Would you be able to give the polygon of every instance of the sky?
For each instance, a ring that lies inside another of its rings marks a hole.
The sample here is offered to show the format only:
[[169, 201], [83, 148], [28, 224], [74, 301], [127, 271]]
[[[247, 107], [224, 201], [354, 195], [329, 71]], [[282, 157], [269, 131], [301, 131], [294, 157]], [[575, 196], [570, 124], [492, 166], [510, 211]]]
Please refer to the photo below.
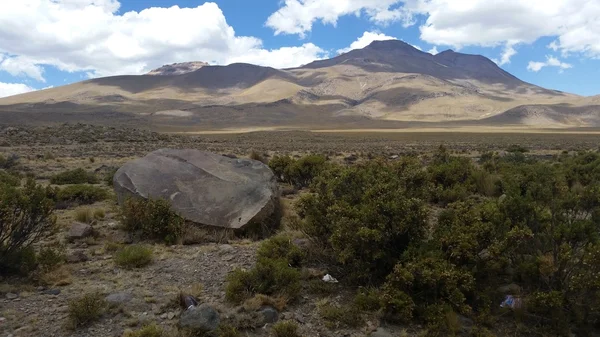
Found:
[[510, 73], [529, 83], [586, 96], [600, 95], [600, 0], [274, 0], [215, 0], [211, 2], [191, 0], [0, 0], [0, 97], [67, 84], [97, 77], [130, 74], [142, 74], [166, 64], [190, 61], [204, 61], [214, 65], [243, 62], [278, 68], [295, 67], [320, 59], [333, 57], [349, 50], [365, 47], [374, 40], [400, 39], [426, 52], [435, 53], [450, 49], [460, 52], [486, 56]]

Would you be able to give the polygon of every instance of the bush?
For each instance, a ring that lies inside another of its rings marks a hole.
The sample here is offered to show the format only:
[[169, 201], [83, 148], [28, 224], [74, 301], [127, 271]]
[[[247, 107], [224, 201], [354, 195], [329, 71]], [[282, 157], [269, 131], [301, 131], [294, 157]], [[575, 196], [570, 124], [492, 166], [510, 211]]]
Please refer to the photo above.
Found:
[[300, 335], [298, 331], [298, 327], [296, 323], [292, 321], [283, 321], [276, 323], [272, 326], [271, 330], [273, 334], [274, 337], [300, 337]]
[[283, 259], [290, 265], [294, 267], [300, 266], [306, 254], [300, 248], [293, 244], [291, 238], [281, 235], [270, 238], [263, 242], [260, 246], [257, 252], [257, 256], [259, 260], [264, 259]]
[[92, 173], [87, 172], [81, 168], [65, 171], [57, 174], [51, 177], [50, 182], [52, 184], [58, 185], [75, 184], [96, 184], [99, 182], [96, 176]]
[[53, 229], [56, 221], [53, 215], [53, 202], [46, 197], [47, 191], [30, 179], [23, 188], [19, 188], [4, 184], [0, 184], [0, 274], [18, 271], [29, 272], [31, 263], [35, 264], [35, 256], [28, 248], [43, 235]]
[[312, 194], [304, 196], [299, 203], [299, 215], [305, 219], [305, 232], [321, 242], [324, 247], [332, 250], [335, 258], [348, 270], [350, 278], [359, 281], [381, 282], [393, 268], [411, 241], [417, 241], [424, 237], [427, 217], [425, 204], [422, 200], [409, 196], [415, 192], [410, 189], [412, 173], [405, 175], [407, 169], [378, 161], [373, 161], [368, 163], [345, 168], [335, 167], [325, 171], [313, 181]]
[[136, 331], [125, 331], [122, 337], [162, 337], [164, 333], [163, 329], [154, 323], [151, 324], [146, 326]]
[[320, 316], [329, 323], [329, 327], [332, 328], [338, 329], [343, 326], [353, 328], [359, 327], [364, 324], [364, 321], [360, 310], [356, 307], [352, 305], [344, 306], [336, 306], [326, 302], [319, 302], [317, 306]]
[[253, 149], [250, 153], [249, 158], [253, 160], [259, 161], [265, 164], [269, 163], [268, 162], [260, 153], [254, 150]]
[[93, 215], [94, 219], [99, 220], [103, 220], [105, 218], [106, 214], [104, 209], [96, 209], [95, 211], [94, 209]]
[[106, 174], [104, 177], [104, 181], [106, 186], [111, 187], [113, 186], [113, 180], [114, 176], [118, 170], [118, 168], [111, 168]]
[[217, 333], [218, 337], [240, 337], [241, 335], [239, 331], [234, 327], [227, 325], [225, 325], [221, 324], [217, 330]]
[[309, 186], [313, 179], [321, 173], [327, 166], [326, 158], [324, 156], [316, 155], [309, 155], [296, 160], [286, 156], [274, 156], [269, 163], [270, 168], [271, 168], [276, 176], [280, 181], [292, 184], [297, 187], [300, 188]]
[[55, 200], [59, 202], [74, 203], [82, 205], [92, 204], [99, 201], [106, 200], [109, 196], [108, 192], [104, 189], [100, 187], [93, 186], [87, 185], [73, 185], [57, 190], [55, 196]]
[[77, 298], [69, 302], [68, 317], [70, 322], [71, 328], [85, 327], [98, 320], [104, 313], [107, 308], [107, 303], [104, 298], [100, 293], [93, 293], [91, 294], [87, 294], [79, 298]]
[[7, 157], [0, 155], [0, 169], [4, 169], [7, 170], [15, 168], [18, 164], [19, 160], [20, 159], [18, 155], [13, 153], [13, 154], [8, 155]]
[[147, 199], [129, 198], [122, 204], [120, 217], [126, 230], [131, 232], [140, 230], [144, 237], [163, 241], [168, 244], [174, 244], [179, 240], [183, 233], [184, 219], [173, 211], [169, 202], [162, 199]]
[[227, 278], [226, 295], [227, 300], [234, 303], [240, 303], [247, 299], [252, 297], [257, 294], [272, 295], [281, 296], [288, 299], [294, 299], [299, 293], [301, 288], [300, 281], [300, 272], [293, 268], [289, 267], [287, 261], [283, 259], [260, 259], [252, 270], [246, 271], [239, 269], [234, 270]]
[[48, 272], [53, 270], [64, 263], [66, 258], [64, 250], [60, 250], [49, 248], [44, 248], [40, 250], [37, 256], [37, 262], [43, 272]]
[[141, 245], [133, 245], [125, 247], [116, 253], [115, 259], [115, 263], [120, 266], [128, 269], [145, 267], [151, 263], [153, 259], [153, 253], [151, 248]]
[[91, 224], [93, 222], [94, 218], [92, 212], [89, 208], [81, 208], [83, 209], [78, 209], [75, 214], [75, 220], [79, 222]]
[[21, 182], [21, 177], [17, 174], [10, 172], [10, 173], [3, 170], [0, 170], [0, 185], [6, 185], [16, 187], [20, 186]]

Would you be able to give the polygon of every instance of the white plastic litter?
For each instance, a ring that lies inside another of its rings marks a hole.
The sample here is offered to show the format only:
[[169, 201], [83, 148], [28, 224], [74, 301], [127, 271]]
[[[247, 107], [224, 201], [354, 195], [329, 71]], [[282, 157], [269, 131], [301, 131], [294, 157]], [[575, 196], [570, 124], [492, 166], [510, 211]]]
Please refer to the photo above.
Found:
[[338, 283], [338, 280], [333, 277], [329, 274], [328, 274], [324, 276], [322, 280], [325, 282], [332, 283]]

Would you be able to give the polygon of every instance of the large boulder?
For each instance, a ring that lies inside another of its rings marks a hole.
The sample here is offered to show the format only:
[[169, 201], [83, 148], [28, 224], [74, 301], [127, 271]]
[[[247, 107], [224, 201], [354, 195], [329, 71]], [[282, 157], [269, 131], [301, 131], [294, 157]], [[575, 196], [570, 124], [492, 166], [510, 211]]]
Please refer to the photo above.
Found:
[[275, 176], [268, 166], [259, 161], [247, 159], [236, 159], [198, 150], [186, 149], [161, 149], [150, 153], [145, 157], [126, 163], [114, 174], [113, 183], [120, 204], [128, 197], [159, 198], [170, 200], [174, 210], [186, 219], [199, 224], [236, 229], [241, 228], [250, 222], [260, 222], [275, 213], [278, 196], [278, 190]]

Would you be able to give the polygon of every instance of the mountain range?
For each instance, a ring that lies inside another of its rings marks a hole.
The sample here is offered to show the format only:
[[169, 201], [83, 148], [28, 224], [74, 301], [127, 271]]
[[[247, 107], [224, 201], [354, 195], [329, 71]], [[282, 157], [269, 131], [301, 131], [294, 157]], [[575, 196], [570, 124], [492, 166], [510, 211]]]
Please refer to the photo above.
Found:
[[84, 122], [114, 125], [131, 125], [167, 130], [197, 130], [274, 128], [337, 129], [473, 126], [493, 126], [539, 128], [593, 127], [600, 126], [600, 96], [584, 97], [540, 87], [523, 81], [503, 70], [484, 56], [464, 54], [448, 50], [435, 55], [423, 52], [400, 40], [374, 41], [363, 49], [353, 50], [330, 59], [316, 61], [297, 68], [281, 69], [238, 63], [222, 66], [212, 66], [202, 62], [192, 62], [167, 65], [143, 75], [96, 78], [68, 85], [0, 99], [0, 121], [7, 123], [40, 123]]

